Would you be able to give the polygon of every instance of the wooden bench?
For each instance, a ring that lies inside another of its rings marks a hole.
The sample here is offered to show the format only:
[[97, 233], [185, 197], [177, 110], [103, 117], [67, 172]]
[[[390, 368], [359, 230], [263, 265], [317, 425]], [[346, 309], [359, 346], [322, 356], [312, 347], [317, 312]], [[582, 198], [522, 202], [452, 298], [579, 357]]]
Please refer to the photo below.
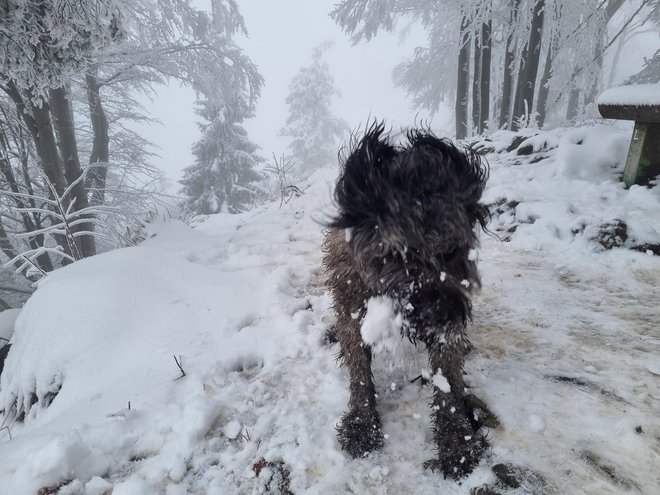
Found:
[[609, 89], [602, 93], [598, 99], [598, 108], [602, 117], [607, 119], [630, 120], [635, 122], [633, 133], [624, 170], [623, 181], [627, 187], [637, 184], [648, 185], [650, 181], [660, 174], [660, 84], [642, 84], [616, 87]]

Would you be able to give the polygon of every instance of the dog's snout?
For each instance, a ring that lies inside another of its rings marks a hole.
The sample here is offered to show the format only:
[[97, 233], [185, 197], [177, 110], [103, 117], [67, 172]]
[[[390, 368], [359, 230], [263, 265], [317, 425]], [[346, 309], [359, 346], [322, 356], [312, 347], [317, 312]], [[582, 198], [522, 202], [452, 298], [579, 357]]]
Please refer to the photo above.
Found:
[[434, 315], [434, 309], [431, 307], [427, 307], [423, 309], [422, 309], [419, 314], [420, 315], [420, 319], [424, 321], [427, 321], [432, 319]]

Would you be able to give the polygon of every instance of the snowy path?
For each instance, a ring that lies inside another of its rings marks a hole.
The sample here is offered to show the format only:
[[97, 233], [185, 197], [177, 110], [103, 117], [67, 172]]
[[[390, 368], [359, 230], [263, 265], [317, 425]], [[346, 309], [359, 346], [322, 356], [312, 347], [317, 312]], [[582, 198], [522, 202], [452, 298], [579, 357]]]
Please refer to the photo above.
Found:
[[525, 252], [488, 240], [483, 248], [481, 264], [484, 275], [484, 288], [475, 308], [477, 318], [472, 333], [475, 350], [468, 368], [472, 377], [484, 388], [484, 397], [503, 421], [503, 428], [492, 433], [495, 456], [531, 467], [547, 476], [561, 493], [654, 493], [660, 483], [660, 380], [658, 373], [660, 350], [659, 308], [657, 302], [660, 298], [660, 268], [656, 262], [652, 268], [630, 266], [630, 277], [624, 278], [607, 269], [607, 255], [602, 255], [602, 272], [590, 275], [556, 265], [537, 252]]

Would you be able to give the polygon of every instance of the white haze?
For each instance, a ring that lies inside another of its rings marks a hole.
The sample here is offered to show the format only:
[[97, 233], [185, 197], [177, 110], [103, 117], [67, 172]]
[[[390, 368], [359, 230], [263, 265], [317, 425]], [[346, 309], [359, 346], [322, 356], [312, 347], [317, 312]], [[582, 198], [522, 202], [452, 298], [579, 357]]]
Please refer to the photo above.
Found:
[[[257, 65], [265, 81], [255, 117], [246, 123], [250, 138], [261, 147], [260, 154], [267, 159], [286, 151], [288, 139], [277, 135], [286, 121], [287, 111], [286, 99], [289, 83], [301, 66], [311, 62], [312, 48], [327, 40], [333, 41], [334, 45], [323, 57], [328, 62], [341, 96], [335, 99], [333, 111], [354, 129], [371, 117], [385, 118], [394, 129], [422, 120], [431, 122], [428, 112], [411, 111], [410, 101], [402, 89], [394, 87], [391, 74], [394, 67], [413, 52], [413, 47], [425, 44], [425, 35], [420, 27], [412, 27], [408, 36], [402, 42], [398, 35], [383, 32], [370, 42], [354, 45], [328, 15], [335, 2], [331, 0], [318, 1], [280, 0], [274, 1], [246, 0], [238, 3], [249, 33], [249, 38], [239, 40], [239, 44]], [[178, 180], [182, 169], [191, 164], [193, 159], [190, 147], [200, 137], [193, 108], [194, 95], [191, 90], [174, 83], [160, 90], [157, 98], [148, 103], [148, 110], [162, 122], [151, 126], [142, 131], [159, 149], [160, 158], [156, 160], [172, 182]], [[452, 134], [452, 117], [447, 109], [442, 108], [431, 121], [439, 132]], [[206, 2], [196, 0], [196, 5], [206, 9]]]
[[[426, 44], [426, 36], [421, 26], [401, 24], [397, 27], [407, 28], [407, 36], [401, 40], [400, 35], [381, 31], [371, 42], [354, 45], [328, 15], [337, 0], [239, 0], [239, 7], [249, 33], [248, 38], [238, 40], [239, 44], [258, 67], [265, 80], [255, 117], [246, 123], [250, 138], [261, 147], [260, 154], [268, 160], [286, 151], [289, 139], [277, 135], [286, 121], [288, 85], [301, 66], [311, 62], [312, 48], [329, 39], [335, 44], [324, 56], [342, 96], [335, 98], [333, 111], [354, 129], [371, 117], [383, 118], [395, 129], [423, 121], [431, 123], [438, 134], [454, 136], [453, 112], [451, 108], [441, 107], [432, 119], [428, 111], [414, 110], [404, 90], [393, 86], [392, 71], [397, 64], [411, 56], [415, 47]], [[170, 192], [177, 192], [182, 169], [194, 163], [190, 146], [200, 138], [193, 107], [195, 98], [192, 90], [173, 83], [168, 87], [160, 88], [156, 99], [146, 102], [147, 109], [161, 123], [139, 128], [141, 133], [156, 145], [160, 157], [155, 160], [157, 166], [162, 168], [171, 182]], [[652, 56], [659, 44], [657, 32], [641, 32], [625, 44], [612, 71], [617, 44], [610, 49], [604, 60], [604, 85], [617, 85], [639, 70], [645, 59]], [[206, 0], [192, 0], [197, 7], [210, 11], [210, 2]]]

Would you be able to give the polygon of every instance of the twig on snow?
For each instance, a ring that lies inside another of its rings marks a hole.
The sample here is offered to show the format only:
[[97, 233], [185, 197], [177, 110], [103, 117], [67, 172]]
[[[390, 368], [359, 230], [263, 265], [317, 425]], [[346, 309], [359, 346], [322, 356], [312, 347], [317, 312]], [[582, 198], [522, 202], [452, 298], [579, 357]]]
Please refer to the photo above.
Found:
[[175, 379], [175, 381], [180, 379], [186, 376], [186, 374], [182, 366], [182, 360], [181, 356], [179, 356], [178, 360], [176, 355], [173, 355], [174, 359], [182, 375]]

